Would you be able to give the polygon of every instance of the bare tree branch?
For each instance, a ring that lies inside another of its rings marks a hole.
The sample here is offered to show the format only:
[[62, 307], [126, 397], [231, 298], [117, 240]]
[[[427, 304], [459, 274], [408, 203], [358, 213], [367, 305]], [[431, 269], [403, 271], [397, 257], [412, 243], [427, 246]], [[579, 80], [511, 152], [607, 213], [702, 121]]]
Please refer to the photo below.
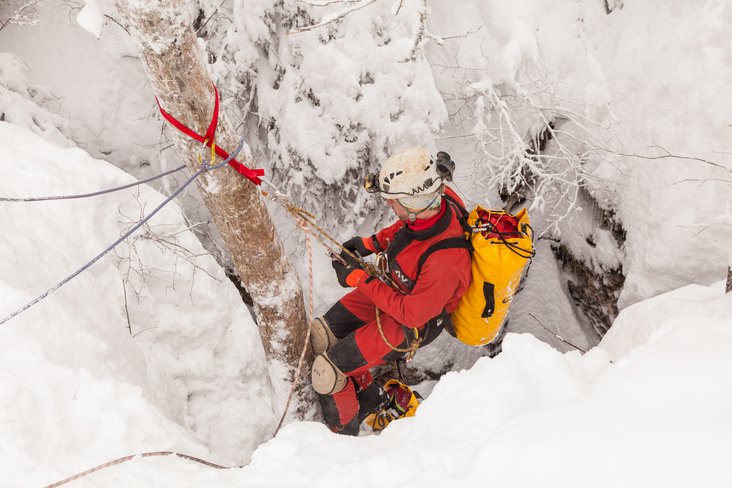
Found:
[[295, 34], [315, 29], [341, 20], [351, 13], [364, 8], [376, 2], [376, 0], [364, 0], [356, 5], [343, 11], [327, 16], [320, 22], [316, 24], [295, 29], [288, 32], [288, 34]]
[[404, 0], [400, 0], [400, 2], [395, 12], [395, 15], [398, 16], [403, 6]]
[[463, 39], [467, 37], [480, 31], [484, 26], [480, 24], [476, 29], [468, 31], [462, 34], [458, 34], [445, 36], [429, 33], [430, 37], [438, 43], [436, 44], [442, 45], [442, 42], [446, 40]]
[[598, 145], [595, 146], [595, 148], [609, 153], [625, 157], [629, 157], [649, 160], [670, 159], [682, 159], [701, 162], [732, 172], [732, 170], [725, 165], [701, 158], [697, 157], [680, 155], [676, 155], [669, 152], [666, 149], [659, 146], [650, 146], [652, 147], [656, 147], [664, 151], [666, 154], [655, 156], [649, 156], [615, 151]]
[[130, 34], [130, 33], [128, 29], [116, 19], [113, 17], [107, 14], [104, 14], [104, 17], [110, 20], [117, 25], [123, 29], [129, 36]]
[[132, 336], [133, 340], [135, 338], [142, 333], [147, 331], [150, 330], [158, 328], [157, 326], [153, 326], [142, 330], [136, 333]]
[[195, 33], [198, 34], [217, 13], [226, 1], [227, 0], [222, 0], [222, 1], [203, 23], [196, 29]]
[[132, 331], [130, 318], [129, 313], [128, 305], [126, 287], [126, 283], [124, 278], [122, 281], [123, 286], [124, 298], [124, 303], [127, 322], [129, 331], [131, 336], [132, 336]]
[[730, 180], [719, 178], [686, 178], [673, 183], [673, 185], [676, 185], [685, 182], [701, 182], [702, 184], [711, 181], [729, 183], [727, 184], [732, 184], [732, 180]]

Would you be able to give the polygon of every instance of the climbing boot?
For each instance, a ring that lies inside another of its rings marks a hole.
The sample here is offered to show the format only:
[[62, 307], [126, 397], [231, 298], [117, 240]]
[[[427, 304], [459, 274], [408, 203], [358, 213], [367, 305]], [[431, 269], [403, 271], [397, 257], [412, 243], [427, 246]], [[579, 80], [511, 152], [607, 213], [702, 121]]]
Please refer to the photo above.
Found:
[[370, 415], [381, 411], [388, 407], [391, 399], [384, 389], [373, 381], [371, 384], [361, 391], [357, 391], [357, 398], [359, 402], [359, 410], [358, 421], [359, 425]]
[[314, 355], [319, 355], [324, 353], [336, 344], [337, 340], [323, 317], [316, 317], [311, 321], [310, 328], [310, 339]]

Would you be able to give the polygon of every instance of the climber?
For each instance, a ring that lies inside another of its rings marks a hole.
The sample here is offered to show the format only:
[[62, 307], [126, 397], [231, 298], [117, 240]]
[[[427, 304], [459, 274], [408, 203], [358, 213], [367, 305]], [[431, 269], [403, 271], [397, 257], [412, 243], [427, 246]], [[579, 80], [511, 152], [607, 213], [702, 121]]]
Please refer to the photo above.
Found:
[[343, 247], [362, 257], [381, 252], [384, 272], [393, 282], [393, 287], [367, 273], [360, 262], [344, 252], [332, 263], [340, 285], [354, 289], [333, 305], [323, 316], [314, 318], [311, 325], [311, 342], [315, 357], [312, 369], [312, 384], [319, 398], [325, 423], [335, 432], [357, 436], [361, 422], [366, 416], [383, 408], [390, 401], [382, 388], [374, 382], [370, 368], [403, 357], [434, 340], [449, 323], [449, 313], [454, 309], [470, 282], [471, 258], [467, 246], [432, 247], [437, 241], [464, 239], [464, 230], [458, 218], [458, 208], [442, 195], [446, 194], [462, 205], [461, 199], [444, 183], [452, 180], [454, 165], [447, 153], [439, 152], [434, 159], [426, 148], [410, 147], [398, 151], [385, 161], [379, 174], [366, 177], [366, 190], [382, 196], [400, 220], [369, 237], [355, 237], [343, 243]]

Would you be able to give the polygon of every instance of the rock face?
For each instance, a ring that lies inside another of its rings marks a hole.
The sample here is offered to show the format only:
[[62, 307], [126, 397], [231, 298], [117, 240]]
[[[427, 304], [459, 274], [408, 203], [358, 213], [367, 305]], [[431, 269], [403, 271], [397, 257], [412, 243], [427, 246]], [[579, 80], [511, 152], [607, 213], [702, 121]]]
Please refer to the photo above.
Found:
[[562, 263], [563, 268], [571, 277], [567, 282], [569, 292], [575, 304], [582, 312], [592, 326], [592, 331], [596, 336], [598, 340], [602, 338], [618, 314], [617, 300], [625, 280], [621, 268], [610, 269], [599, 273], [588, 267], [586, 263], [576, 258], [565, 245], [552, 246], [556, 258]]
[[[611, 326], [618, 313], [617, 302], [625, 281], [621, 259], [622, 249], [626, 236], [625, 230], [612, 211], [602, 208], [588, 192], [583, 191], [581, 196], [585, 225], [575, 226], [563, 234], [571, 234], [575, 238], [570, 242], [559, 242], [551, 247], [567, 276], [567, 286], [575, 305], [587, 319], [590, 331], [599, 341]], [[576, 235], [586, 228], [585, 235]]]

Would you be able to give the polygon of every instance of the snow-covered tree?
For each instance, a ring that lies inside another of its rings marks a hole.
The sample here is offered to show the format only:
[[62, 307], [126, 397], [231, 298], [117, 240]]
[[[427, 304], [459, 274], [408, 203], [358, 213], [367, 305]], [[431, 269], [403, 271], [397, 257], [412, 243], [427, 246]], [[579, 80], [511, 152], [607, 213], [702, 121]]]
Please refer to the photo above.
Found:
[[[243, 2], [234, 2], [225, 38], [218, 40], [216, 32], [200, 32], [212, 37], [208, 47], [219, 86], [233, 94], [237, 102], [228, 108], [257, 139], [250, 137], [255, 154], [270, 163], [274, 181], [299, 204], [316, 213], [325, 226], [341, 237], [351, 235], [367, 214], [377, 208], [378, 201], [362, 191], [363, 176], [375, 170], [394, 148], [416, 144], [434, 146], [435, 135], [447, 116], [442, 98], [436, 88], [430, 66], [420, 52], [424, 23], [425, 2], [376, 2], [366, 0], [356, 3], [250, 0]], [[219, 2], [202, 2], [210, 5], [203, 18], [209, 17]], [[227, 23], [221, 20], [218, 30]]]
[[[252, 297], [259, 327], [269, 361], [283, 362], [293, 373], [299, 358], [306, 329], [306, 321], [300, 284], [279, 242], [261, 196], [256, 187], [228, 166], [205, 174], [199, 180], [199, 188], [238, 270], [245, 287]], [[163, 0], [152, 2], [119, 0], [115, 3], [120, 13], [129, 25], [131, 34], [137, 41], [153, 88], [165, 110], [198, 133], [204, 133], [210, 122], [214, 104], [214, 94], [210, 78], [205, 69], [187, 11], [180, 0]], [[215, 143], [230, 152], [238, 146], [238, 139], [225, 115], [220, 113]], [[179, 153], [192, 169], [197, 167], [197, 157], [202, 150], [200, 143], [180, 134], [176, 138]]]

